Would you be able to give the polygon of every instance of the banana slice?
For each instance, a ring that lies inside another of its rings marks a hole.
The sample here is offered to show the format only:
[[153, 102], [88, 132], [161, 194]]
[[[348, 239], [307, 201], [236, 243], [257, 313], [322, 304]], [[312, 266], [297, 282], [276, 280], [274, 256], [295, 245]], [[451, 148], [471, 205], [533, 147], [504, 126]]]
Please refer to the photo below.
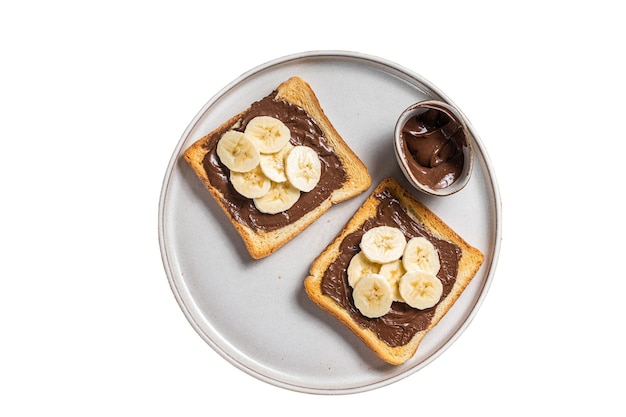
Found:
[[430, 273], [422, 271], [409, 271], [403, 275], [400, 281], [399, 290], [406, 303], [412, 307], [419, 309], [424, 309], [432, 307], [439, 301], [443, 292], [443, 286], [441, 281], [434, 275]]
[[400, 259], [384, 264], [380, 268], [379, 274], [387, 279], [392, 289], [392, 297], [394, 301], [404, 302], [404, 299], [401, 295], [399, 291], [399, 283], [401, 278], [406, 272], [401, 260]]
[[398, 260], [404, 254], [406, 243], [406, 238], [400, 229], [388, 226], [379, 226], [371, 229], [364, 233], [361, 240], [360, 246], [365, 255], [370, 261], [382, 264]]
[[288, 180], [285, 171], [285, 158], [294, 146], [289, 142], [277, 152], [269, 154], [260, 154], [260, 165], [263, 172], [269, 179], [275, 182], [284, 182]]
[[366, 274], [359, 279], [354, 288], [353, 293], [353, 297], [355, 305], [360, 312], [365, 316], [371, 318], [381, 317], [389, 311], [393, 302], [392, 297], [392, 289], [387, 280], [382, 276], [378, 274]]
[[407, 271], [412, 271], [419, 270], [428, 272], [435, 275], [439, 272], [440, 266], [440, 262], [437, 250], [429, 240], [423, 237], [414, 237], [408, 241], [402, 257], [403, 265]]
[[253, 199], [254, 204], [259, 211], [269, 214], [276, 214], [286, 210], [293, 206], [298, 200], [300, 196], [300, 191], [292, 186], [287, 182], [279, 183], [271, 182], [271, 186], [268, 192], [264, 195], [262, 197]]
[[258, 150], [252, 141], [241, 132], [230, 130], [225, 133], [220, 139], [217, 145], [216, 152], [221, 161], [229, 170], [237, 172], [246, 172], [251, 170], [259, 164], [260, 160], [260, 155]]
[[362, 253], [364, 252], [359, 252], [352, 258], [347, 268], [348, 280], [349, 284], [353, 289], [362, 276], [374, 273], [378, 273], [381, 268], [380, 264], [372, 262]]
[[237, 192], [243, 196], [252, 199], [262, 197], [269, 192], [271, 185], [270, 179], [265, 176], [259, 165], [258, 165], [250, 171], [242, 173], [233, 171], [230, 174], [230, 181]]
[[274, 153], [279, 151], [289, 140], [291, 136], [289, 128], [281, 121], [275, 118], [267, 116], [259, 116], [250, 120], [245, 128], [244, 133], [255, 145], [260, 153]]
[[295, 187], [304, 192], [310, 191], [316, 186], [320, 179], [321, 175], [321, 163], [317, 153], [313, 149], [306, 146], [295, 146], [288, 154], [285, 159], [285, 172], [288, 180]]

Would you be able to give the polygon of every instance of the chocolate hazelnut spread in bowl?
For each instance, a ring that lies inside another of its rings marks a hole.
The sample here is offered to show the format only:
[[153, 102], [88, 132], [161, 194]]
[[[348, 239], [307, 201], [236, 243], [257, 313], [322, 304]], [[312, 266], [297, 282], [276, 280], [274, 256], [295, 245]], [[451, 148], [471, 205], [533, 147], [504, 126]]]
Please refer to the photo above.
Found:
[[460, 191], [469, 181], [473, 165], [473, 157], [471, 143], [471, 135], [460, 112], [447, 103], [435, 100], [427, 100], [413, 104], [403, 111], [396, 124], [394, 135], [394, 144], [396, 157], [401, 168], [408, 181], [419, 190], [435, 196], [446, 196]]

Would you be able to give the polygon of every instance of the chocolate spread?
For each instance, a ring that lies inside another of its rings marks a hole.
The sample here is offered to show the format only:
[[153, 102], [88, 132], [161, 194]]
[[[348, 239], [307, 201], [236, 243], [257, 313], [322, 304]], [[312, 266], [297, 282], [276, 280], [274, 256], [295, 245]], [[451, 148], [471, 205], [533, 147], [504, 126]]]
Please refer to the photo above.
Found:
[[462, 125], [451, 115], [442, 109], [427, 109], [426, 111], [409, 119], [404, 126], [401, 133], [402, 145], [410, 170], [419, 182], [433, 189], [441, 189], [449, 186], [458, 178], [462, 171], [464, 162], [463, 145], [466, 141], [465, 132]]
[[303, 109], [289, 102], [274, 99], [276, 91], [263, 99], [252, 104], [250, 108], [243, 114], [241, 121], [235, 130], [243, 131], [250, 120], [257, 116], [270, 116], [280, 120], [290, 129], [291, 135], [290, 144], [308, 146], [316, 150], [320, 158], [322, 168], [320, 181], [314, 189], [301, 195], [297, 203], [286, 211], [276, 214], [264, 214], [257, 210], [252, 200], [244, 197], [235, 191], [229, 180], [229, 170], [220, 161], [216, 151], [217, 143], [228, 128], [215, 132], [205, 145], [208, 151], [203, 161], [203, 165], [211, 182], [223, 195], [223, 201], [234, 218], [241, 223], [253, 229], [274, 230], [298, 220], [331, 195], [334, 190], [341, 188], [346, 179], [346, 172], [341, 161], [330, 146], [321, 129], [312, 117]]
[[441, 268], [437, 275], [443, 284], [443, 290], [442, 299], [447, 296], [455, 283], [461, 252], [460, 248], [452, 243], [438, 238], [429, 233], [425, 228], [410, 217], [397, 199], [387, 189], [375, 195], [378, 203], [377, 213], [366, 221], [359, 230], [348, 235], [341, 244], [339, 249], [340, 253], [336, 260], [329, 266], [322, 279], [322, 293], [332, 298], [349, 311], [350, 316], [360, 325], [373, 331], [391, 347], [402, 346], [409, 342], [416, 333], [427, 328], [433, 317], [437, 305], [424, 310], [420, 310], [410, 307], [407, 303], [393, 302], [390, 312], [381, 317], [371, 319], [362, 315], [355, 306], [352, 297], [352, 289], [348, 283], [347, 268], [352, 257], [360, 251], [359, 245], [362, 235], [368, 230], [374, 227], [383, 225], [401, 228], [407, 239], [420, 236], [424, 237], [431, 241], [439, 253]]

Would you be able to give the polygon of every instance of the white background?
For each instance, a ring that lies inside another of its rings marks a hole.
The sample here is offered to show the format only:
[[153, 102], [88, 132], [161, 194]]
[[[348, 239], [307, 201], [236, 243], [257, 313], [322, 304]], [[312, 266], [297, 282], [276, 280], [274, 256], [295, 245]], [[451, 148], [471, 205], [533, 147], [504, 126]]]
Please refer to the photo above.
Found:
[[[248, 5], [242, 3], [113, 1], [98, 3], [60, 0], [5, 2], [0, 6], [0, 184], [1, 188], [0, 415], [215, 415], [217, 410], [284, 415], [304, 414], [381, 415], [403, 411], [413, 415], [542, 415], [574, 413], [623, 416], [624, 341], [624, 205], [618, 199], [624, 188], [624, 100], [626, 96], [623, 13], [609, 2], [524, 2], [514, 6], [504, 2], [392, 1], [365, 3], [264, 1]], [[194, 332], [175, 301], [163, 269], [158, 242], [157, 217], [162, 181], [173, 151], [188, 123], [212, 96], [244, 72], [263, 63], [293, 53], [319, 49], [346, 50], [378, 56], [404, 66], [434, 83], [464, 111], [481, 137], [495, 168], [502, 197], [504, 227], [500, 259], [489, 295], [469, 328], [443, 355], [418, 373], [381, 389], [354, 395], [328, 396], [295, 393], [255, 379], [226, 362]]]

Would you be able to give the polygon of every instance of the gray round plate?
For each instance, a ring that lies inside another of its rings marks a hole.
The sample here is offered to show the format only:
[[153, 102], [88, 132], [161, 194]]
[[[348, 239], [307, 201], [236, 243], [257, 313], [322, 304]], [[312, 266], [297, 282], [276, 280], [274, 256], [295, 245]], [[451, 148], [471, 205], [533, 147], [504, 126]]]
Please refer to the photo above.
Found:
[[[441, 322], [426, 336], [414, 357], [402, 366], [385, 364], [345, 327], [310, 301], [304, 291], [303, 282], [312, 261], [332, 240], [376, 185], [385, 177], [392, 176], [408, 187], [394, 156], [393, 129], [399, 114], [412, 103], [424, 99], [437, 99], [453, 104], [440, 90], [418, 75], [386, 60], [357, 53], [338, 51], [316, 51], [287, 56], [262, 65], [242, 75], [215, 95], [199, 112], [187, 128], [175, 149], [164, 178], [159, 207], [159, 239], [164, 267], [174, 295], [187, 319], [202, 338], [225, 359], [248, 374], [282, 388], [309, 393], [343, 394], [369, 390], [389, 384], [416, 372], [436, 358], [461, 334], [476, 313], [493, 278], [501, 240], [500, 198], [493, 170], [482, 143], [472, 126], [468, 126], [475, 139], [475, 164], [472, 179], [463, 191], [448, 197], [431, 197], [415, 192], [416, 196], [471, 244], [485, 253], [485, 262], [472, 282]], [[181, 157], [187, 147], [253, 102], [265, 96], [294, 74], [300, 76], [312, 86], [325, 112], [344, 139], [367, 166], [372, 177], [372, 188], [357, 197], [333, 207], [299, 236], [267, 258], [253, 261], [224, 214]]]

